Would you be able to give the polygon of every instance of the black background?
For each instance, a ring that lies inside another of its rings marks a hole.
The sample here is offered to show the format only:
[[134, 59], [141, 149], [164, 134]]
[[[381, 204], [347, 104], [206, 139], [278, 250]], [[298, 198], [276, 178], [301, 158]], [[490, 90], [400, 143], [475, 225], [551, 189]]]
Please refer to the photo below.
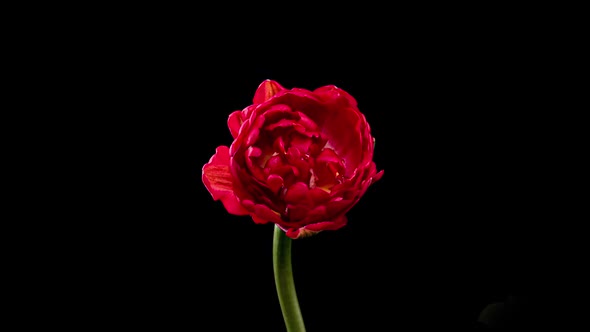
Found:
[[60, 234], [46, 258], [51, 262], [44, 272], [57, 278], [59, 287], [51, 287], [48, 304], [56, 297], [66, 302], [50, 320], [83, 328], [96, 326], [155, 327], [166, 329], [284, 331], [283, 322], [274, 286], [271, 254], [273, 225], [255, 225], [248, 217], [229, 216], [220, 202], [214, 202], [201, 181], [201, 169], [219, 146], [232, 144], [226, 122], [229, 114], [250, 104], [257, 86], [265, 79], [274, 79], [287, 88], [299, 87], [311, 90], [332, 83], [354, 95], [376, 138], [375, 163], [386, 173], [348, 214], [349, 224], [339, 231], [327, 231], [293, 242], [293, 268], [301, 307], [308, 331], [377, 331], [395, 329], [450, 328], [484, 329], [477, 316], [487, 305], [496, 302], [518, 303], [503, 322], [518, 329], [540, 321], [534, 308], [544, 294], [534, 279], [544, 252], [535, 236], [540, 222], [555, 213], [545, 201], [546, 184], [540, 183], [544, 162], [541, 151], [549, 146], [540, 108], [545, 99], [541, 65], [529, 48], [530, 38], [517, 33], [498, 34], [496, 30], [427, 31], [413, 34], [393, 33], [374, 45], [363, 38], [309, 40], [266, 44], [251, 36], [214, 37], [177, 27], [169, 20], [167, 29], [128, 28], [101, 38], [103, 31], [82, 33], [80, 47], [60, 58], [72, 96], [69, 106], [80, 111], [74, 121], [74, 137], [91, 137], [80, 141], [68, 136], [75, 162], [69, 169], [79, 182], [68, 210], [74, 221], [50, 230]]

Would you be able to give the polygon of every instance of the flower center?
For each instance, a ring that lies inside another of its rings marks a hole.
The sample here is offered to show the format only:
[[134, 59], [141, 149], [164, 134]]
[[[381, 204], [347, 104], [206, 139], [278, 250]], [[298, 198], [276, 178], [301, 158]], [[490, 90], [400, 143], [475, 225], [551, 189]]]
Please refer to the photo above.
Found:
[[[303, 113], [280, 108], [279, 110], [265, 115], [265, 120], [258, 132], [258, 139], [253, 144], [248, 156], [250, 160], [246, 161], [252, 166], [250, 171], [262, 181], [267, 181], [270, 175], [278, 176], [282, 181], [281, 187], [288, 187], [297, 182], [303, 182], [310, 188], [319, 188], [329, 192], [334, 185], [342, 182], [345, 171], [345, 161], [338, 154], [317, 125]], [[278, 188], [271, 186], [273, 190]]]

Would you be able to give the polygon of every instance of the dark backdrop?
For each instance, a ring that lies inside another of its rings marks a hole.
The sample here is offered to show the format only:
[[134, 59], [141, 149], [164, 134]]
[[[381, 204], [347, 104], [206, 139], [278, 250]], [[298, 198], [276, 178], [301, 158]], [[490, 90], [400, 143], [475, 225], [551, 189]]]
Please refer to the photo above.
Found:
[[94, 192], [74, 204], [79, 222], [67, 228], [70, 235], [61, 257], [64, 266], [75, 271], [62, 278], [70, 310], [51, 319], [81, 318], [79, 326], [157, 327], [164, 329], [283, 331], [283, 323], [274, 285], [271, 253], [273, 225], [255, 225], [249, 218], [228, 215], [220, 202], [214, 202], [201, 181], [201, 169], [219, 145], [230, 145], [231, 137], [226, 124], [229, 113], [248, 106], [257, 87], [264, 79], [274, 79], [287, 88], [299, 87], [311, 90], [332, 83], [354, 95], [376, 138], [375, 163], [386, 173], [348, 214], [348, 226], [293, 242], [293, 266], [302, 312], [309, 331], [370, 331], [411, 328], [483, 328], [477, 317], [488, 304], [505, 302], [504, 323], [522, 327], [532, 323], [534, 299], [542, 295], [531, 277], [541, 254], [535, 238], [535, 223], [553, 213], [543, 200], [543, 186], [539, 184], [542, 142], [536, 109], [543, 94], [536, 89], [537, 65], [517, 39], [497, 40], [489, 36], [472, 36], [393, 39], [389, 45], [368, 47], [364, 45], [343, 51], [340, 43], [329, 44], [321, 54], [317, 49], [255, 48], [240, 44], [187, 41], [189, 34], [121, 37], [79, 51], [72, 79], [84, 121], [78, 122], [80, 135], [91, 131], [92, 139], [79, 144], [85, 158], [77, 161], [82, 186]]

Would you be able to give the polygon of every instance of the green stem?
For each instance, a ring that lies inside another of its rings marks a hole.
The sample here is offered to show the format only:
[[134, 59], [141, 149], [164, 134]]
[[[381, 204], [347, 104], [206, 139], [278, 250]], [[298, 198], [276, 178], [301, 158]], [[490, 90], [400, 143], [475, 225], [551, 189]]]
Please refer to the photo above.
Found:
[[305, 328], [298, 301], [295, 288], [292, 271], [291, 256], [291, 251], [292, 239], [286, 236], [285, 232], [275, 225], [273, 244], [273, 262], [275, 282], [279, 300], [286, 327], [288, 332], [305, 332]]

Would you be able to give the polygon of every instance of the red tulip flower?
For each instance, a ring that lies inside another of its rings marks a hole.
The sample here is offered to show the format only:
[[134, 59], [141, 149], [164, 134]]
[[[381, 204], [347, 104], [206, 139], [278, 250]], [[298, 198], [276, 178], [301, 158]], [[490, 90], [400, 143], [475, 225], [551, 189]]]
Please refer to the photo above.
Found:
[[235, 215], [250, 215], [255, 223], [274, 223], [294, 239], [321, 231], [338, 229], [347, 224], [346, 213], [357, 203], [371, 184], [381, 178], [383, 171], [377, 172], [373, 159], [374, 139], [364, 115], [358, 109], [356, 100], [345, 91], [332, 85], [321, 87], [313, 91], [298, 88], [286, 89], [275, 81], [267, 80], [262, 82], [255, 93], [252, 105], [229, 114], [228, 125], [234, 140], [230, 147], [220, 146], [202, 170], [202, 180], [215, 200], [221, 200], [228, 212]]

